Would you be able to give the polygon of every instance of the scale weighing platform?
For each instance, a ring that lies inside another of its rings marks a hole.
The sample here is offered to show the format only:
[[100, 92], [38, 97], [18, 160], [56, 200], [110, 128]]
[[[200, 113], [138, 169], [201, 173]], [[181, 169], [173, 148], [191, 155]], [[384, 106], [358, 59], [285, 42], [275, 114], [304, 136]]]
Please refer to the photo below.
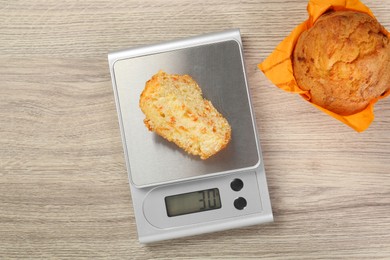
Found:
[[[220, 32], [110, 53], [108, 57], [124, 151], [139, 239], [140, 243], [146, 243], [241, 227], [273, 221], [273, 217], [261, 152], [244, 66], [242, 44], [239, 29]], [[185, 152], [180, 148], [147, 129], [143, 123], [144, 115], [139, 107], [139, 99], [147, 81], [160, 70], [173, 74], [188, 74], [196, 81], [202, 90], [204, 98], [211, 101], [216, 108], [228, 121], [232, 128], [232, 137], [227, 147], [208, 159], [202, 160]]]

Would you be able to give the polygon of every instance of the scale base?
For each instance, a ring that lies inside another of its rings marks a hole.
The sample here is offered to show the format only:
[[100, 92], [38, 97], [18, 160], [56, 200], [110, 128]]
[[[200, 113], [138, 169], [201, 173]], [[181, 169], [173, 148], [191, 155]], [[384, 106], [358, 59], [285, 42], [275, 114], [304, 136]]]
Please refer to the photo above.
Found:
[[[273, 216], [265, 177], [264, 168], [261, 166], [254, 171], [244, 172], [206, 178], [199, 180], [195, 180], [179, 185], [166, 185], [153, 188], [141, 189], [131, 186], [131, 188], [139, 239], [140, 243], [148, 243], [214, 232], [273, 222]], [[179, 194], [185, 192], [203, 189], [211, 189], [217, 187], [219, 189], [222, 202], [222, 208], [217, 210], [208, 211], [173, 217], [168, 217], [164, 208], [158, 208], [164, 205], [163, 198], [172, 194]], [[237, 179], [243, 181], [243, 188], [237, 191], [233, 190], [232, 183]], [[246, 200], [246, 206], [241, 209], [240, 205], [235, 205], [235, 203], [240, 197]], [[153, 194], [160, 198], [160, 201], [153, 198]], [[137, 203], [138, 200], [143, 203]]]

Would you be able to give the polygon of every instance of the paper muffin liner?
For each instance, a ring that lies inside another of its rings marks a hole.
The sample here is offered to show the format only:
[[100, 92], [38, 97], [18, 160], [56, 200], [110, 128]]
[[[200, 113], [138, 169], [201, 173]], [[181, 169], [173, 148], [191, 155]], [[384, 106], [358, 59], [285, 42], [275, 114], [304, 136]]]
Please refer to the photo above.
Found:
[[[377, 101], [390, 95], [390, 89], [379, 97], [372, 100], [364, 110], [354, 114], [346, 116], [337, 114], [311, 102], [311, 96], [309, 91], [302, 90], [298, 85], [294, 77], [292, 61], [293, 53], [295, 46], [301, 33], [311, 28], [319, 17], [328, 10], [338, 11], [347, 10], [362, 12], [367, 14], [375, 18], [370, 9], [358, 0], [310, 0], [307, 7], [309, 18], [294, 29], [275, 49], [271, 55], [260, 64], [258, 66], [272, 83], [281, 89], [290, 92], [299, 94], [307, 101], [320, 110], [344, 123], [358, 132], [362, 132], [368, 128], [374, 119], [374, 105]], [[390, 33], [382, 26], [383, 33], [390, 37]]]

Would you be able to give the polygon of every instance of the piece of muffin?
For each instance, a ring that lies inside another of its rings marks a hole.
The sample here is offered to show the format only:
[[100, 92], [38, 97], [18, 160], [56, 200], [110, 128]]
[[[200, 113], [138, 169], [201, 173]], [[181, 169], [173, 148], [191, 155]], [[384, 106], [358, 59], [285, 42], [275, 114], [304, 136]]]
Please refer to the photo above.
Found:
[[197, 83], [188, 75], [170, 75], [162, 71], [160, 71], [147, 82], [140, 98], [139, 105], [146, 117], [144, 122], [148, 129], [155, 132], [166, 139], [173, 142], [190, 154], [199, 155], [201, 159], [206, 159], [226, 147], [231, 138], [231, 128], [228, 122], [213, 106], [210, 101], [203, 99], [201, 90]]
[[380, 96], [390, 89], [390, 40], [383, 32], [383, 27], [373, 18], [367, 14], [351, 11], [327, 12], [317, 20], [312, 28], [302, 33], [297, 42], [293, 55], [293, 72], [298, 85], [301, 89], [309, 91], [311, 95], [311, 102], [341, 115], [351, 115], [364, 109], [370, 101]]

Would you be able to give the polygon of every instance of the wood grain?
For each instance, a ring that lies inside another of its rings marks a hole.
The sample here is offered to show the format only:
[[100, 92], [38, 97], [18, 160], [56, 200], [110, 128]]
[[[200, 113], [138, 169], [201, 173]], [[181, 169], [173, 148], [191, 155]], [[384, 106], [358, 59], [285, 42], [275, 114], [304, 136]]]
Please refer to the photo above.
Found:
[[[0, 252], [1, 259], [42, 258], [185, 259], [259, 259], [390, 259], [390, 253], [390, 99], [382, 100], [375, 106], [376, 120], [366, 132], [359, 134], [317, 110], [297, 96], [286, 93], [273, 86], [256, 67], [294, 27], [306, 18], [306, 1], [291, 0], [255, 1], [170, 1], [66, 1], [20, 0], [16, 1], [0, 1]], [[109, 51], [221, 30], [240, 27], [244, 43], [247, 71], [260, 135], [275, 219], [273, 224], [256, 226], [182, 239], [146, 246], [138, 244], [134, 218], [106, 55]], [[383, 25], [390, 30], [389, 1], [365, 1]]]

